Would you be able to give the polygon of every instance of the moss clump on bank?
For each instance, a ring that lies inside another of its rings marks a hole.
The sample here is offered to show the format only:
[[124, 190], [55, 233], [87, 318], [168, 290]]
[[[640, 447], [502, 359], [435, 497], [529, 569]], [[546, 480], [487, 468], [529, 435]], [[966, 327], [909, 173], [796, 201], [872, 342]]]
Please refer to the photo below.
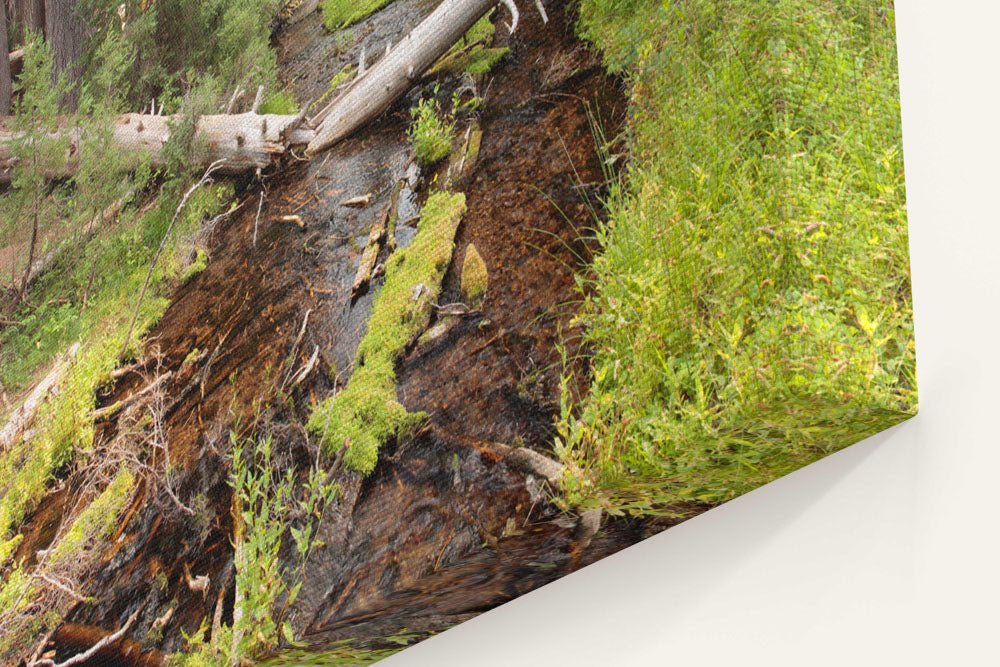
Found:
[[405, 432], [424, 418], [423, 414], [410, 414], [396, 399], [395, 362], [409, 344], [421, 334], [430, 320], [432, 303], [436, 298], [454, 249], [454, 235], [465, 208], [465, 196], [460, 193], [437, 192], [430, 196], [422, 210], [413, 242], [405, 249], [394, 252], [386, 263], [385, 282], [375, 300], [367, 331], [358, 348], [354, 372], [344, 390], [316, 406], [307, 422], [309, 430], [322, 438], [322, 443], [327, 453], [334, 453], [347, 443], [344, 464], [364, 474], [370, 473], [375, 467], [380, 446], [391, 438]]
[[324, 24], [327, 30], [332, 32], [349, 26], [365, 18], [388, 4], [392, 0], [323, 0], [322, 7]]
[[488, 273], [485, 263], [475, 247], [471, 242], [465, 249], [460, 281], [462, 297], [470, 308], [478, 308], [482, 303], [488, 284]]
[[443, 73], [458, 75], [467, 72], [475, 76], [483, 76], [489, 73], [501, 59], [509, 53], [510, 49], [505, 47], [497, 48], [489, 47], [496, 28], [486, 15], [484, 16], [466, 33], [462, 41], [451, 47], [428, 71], [428, 76], [436, 76]]
[[[92, 545], [111, 536], [118, 517], [135, 485], [134, 473], [127, 466], [122, 466], [108, 486], [78, 515], [67, 532], [53, 545], [44, 561], [44, 572], [64, 572], [68, 568], [79, 572], [97, 552]], [[27, 571], [19, 563], [13, 566], [0, 586], [0, 614], [24, 613], [19, 618], [12, 618], [4, 627], [5, 632], [0, 641], [0, 657], [11, 658], [13, 654], [47, 629], [54, 627], [61, 621], [61, 610], [50, 602], [39, 606], [37, 611], [30, 611], [25, 608], [38, 603], [40, 591], [47, 585], [31, 577], [35, 572]]]
[[628, 174], [610, 189], [608, 222], [596, 230], [601, 252], [587, 277], [581, 321], [587, 326], [586, 343], [594, 351], [590, 389], [575, 408], [566, 394], [557, 449], [576, 474], [569, 496], [636, 511], [723, 502], [914, 414], [917, 401], [893, 9], [891, 2], [829, 1], [622, 3], [609, 0], [583, 0], [579, 30], [601, 50], [610, 69], [626, 74], [631, 84], [629, 123], [632, 161]]

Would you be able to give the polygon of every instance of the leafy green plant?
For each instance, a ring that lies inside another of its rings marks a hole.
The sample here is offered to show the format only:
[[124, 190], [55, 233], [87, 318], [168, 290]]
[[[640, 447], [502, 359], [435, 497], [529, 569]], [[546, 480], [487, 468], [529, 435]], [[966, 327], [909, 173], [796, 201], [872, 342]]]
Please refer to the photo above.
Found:
[[[422, 166], [427, 167], [432, 166], [448, 156], [454, 136], [454, 119], [442, 113], [436, 100], [433, 96], [429, 99], [421, 99], [416, 107], [411, 109], [412, 122], [408, 130], [408, 135], [418, 162]], [[435, 87], [435, 94], [439, 90]]]
[[625, 72], [630, 82], [630, 169], [622, 180], [610, 183], [609, 220], [594, 231], [602, 251], [587, 275], [578, 277], [584, 304], [579, 320], [593, 354], [590, 387], [578, 401], [566, 389], [556, 448], [571, 470], [567, 493], [572, 502], [602, 502], [614, 509], [683, 511], [690, 506], [720, 503], [908, 417], [917, 408], [893, 11], [866, 1], [821, 1], [638, 3], [586, 0], [581, 5], [580, 32], [600, 48], [610, 69]]
[[[252, 450], [231, 431], [232, 455], [232, 472], [230, 483], [234, 493], [234, 532], [237, 597], [232, 634], [234, 641], [231, 651], [240, 659], [252, 659], [276, 646], [281, 637], [294, 644], [291, 628], [282, 615], [295, 600], [302, 585], [302, 576], [309, 554], [322, 543], [315, 538], [315, 531], [326, 507], [335, 497], [340, 487], [325, 482], [325, 473], [317, 467], [311, 469], [304, 487], [305, 499], [297, 499], [298, 491], [294, 472], [290, 467], [282, 477], [275, 472], [271, 436], [260, 436], [251, 442]], [[287, 532], [292, 536], [294, 551], [290, 562], [281, 562], [282, 539]], [[297, 529], [289, 520], [294, 509], [300, 511], [306, 521]], [[275, 610], [280, 597], [285, 599], [282, 608]]]

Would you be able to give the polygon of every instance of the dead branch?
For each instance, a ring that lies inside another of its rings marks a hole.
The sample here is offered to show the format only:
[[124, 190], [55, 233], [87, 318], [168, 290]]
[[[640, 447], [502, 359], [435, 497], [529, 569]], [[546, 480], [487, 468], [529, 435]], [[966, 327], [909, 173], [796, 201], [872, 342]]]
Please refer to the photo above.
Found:
[[218, 160], [210, 165], [199, 180], [186, 192], [178, 206], [166, 230], [159, 246], [151, 261], [150, 266], [138, 299], [128, 330], [118, 357], [123, 357], [127, 348], [144, 297], [159, 257], [165, 246], [176, 221], [191, 195], [198, 189], [207, 183], [211, 182], [211, 175], [222, 166], [224, 161]]
[[145, 606], [145, 604], [133, 613], [122, 627], [115, 632], [103, 638], [86, 651], [78, 654], [61, 663], [56, 663], [50, 659], [44, 659], [31, 663], [31, 667], [69, 667], [85, 662], [106, 646], [116, 642], [124, 636]]
[[386, 208], [377, 220], [370, 231], [352, 286], [351, 296], [353, 300], [362, 287], [370, 281], [382, 241], [385, 237], [391, 206]]
[[313, 156], [338, 142], [381, 113], [458, 41], [484, 15], [498, 4], [498, 0], [445, 0], [440, 5], [382, 58], [356, 80], [315, 117], [321, 121], [307, 149], [307, 156]]
[[140, 401], [159, 389], [161, 385], [169, 381], [173, 376], [173, 372], [168, 372], [158, 376], [148, 385], [140, 391], [130, 395], [126, 398], [111, 405], [96, 410], [91, 413], [91, 416], [95, 422], [106, 420], [123, 409]]
[[43, 573], [35, 573], [31, 577], [42, 580], [70, 596], [75, 600], [79, 602], [86, 602], [87, 599], [68, 586]]

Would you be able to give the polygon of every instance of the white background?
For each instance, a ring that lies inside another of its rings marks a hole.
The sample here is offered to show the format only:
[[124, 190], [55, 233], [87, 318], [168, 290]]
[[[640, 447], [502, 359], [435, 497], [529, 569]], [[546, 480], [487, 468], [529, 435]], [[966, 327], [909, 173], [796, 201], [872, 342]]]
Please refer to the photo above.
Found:
[[741, 665], [1000, 665], [1000, 500], [1000, 366], [997, 355], [1000, 334], [1000, 7], [997, 3], [897, 0], [905, 159], [915, 305], [921, 413], [916, 418], [420, 644], [384, 662], [387, 667], [509, 665]]

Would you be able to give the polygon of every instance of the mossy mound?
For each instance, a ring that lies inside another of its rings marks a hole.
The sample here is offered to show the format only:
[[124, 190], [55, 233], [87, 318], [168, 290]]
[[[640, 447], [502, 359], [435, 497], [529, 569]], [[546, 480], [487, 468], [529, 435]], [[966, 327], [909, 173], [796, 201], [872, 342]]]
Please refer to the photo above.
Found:
[[431, 195], [421, 212], [417, 234], [410, 246], [393, 254], [387, 262], [385, 283], [375, 300], [367, 331], [359, 346], [356, 357], [356, 368], [346, 389], [316, 406], [308, 422], [309, 431], [321, 436], [324, 448], [331, 454], [346, 444], [345, 465], [364, 474], [370, 473], [376, 465], [380, 446], [392, 437], [403, 435], [424, 419], [423, 413], [409, 413], [396, 399], [395, 361], [426, 328], [431, 316], [431, 304], [436, 298], [454, 250], [454, 235], [466, 207], [464, 194], [438, 192]]
[[461, 288], [462, 298], [471, 309], [478, 309], [482, 304], [488, 284], [488, 273], [485, 263], [474, 245], [470, 243], [465, 250], [461, 276]]

